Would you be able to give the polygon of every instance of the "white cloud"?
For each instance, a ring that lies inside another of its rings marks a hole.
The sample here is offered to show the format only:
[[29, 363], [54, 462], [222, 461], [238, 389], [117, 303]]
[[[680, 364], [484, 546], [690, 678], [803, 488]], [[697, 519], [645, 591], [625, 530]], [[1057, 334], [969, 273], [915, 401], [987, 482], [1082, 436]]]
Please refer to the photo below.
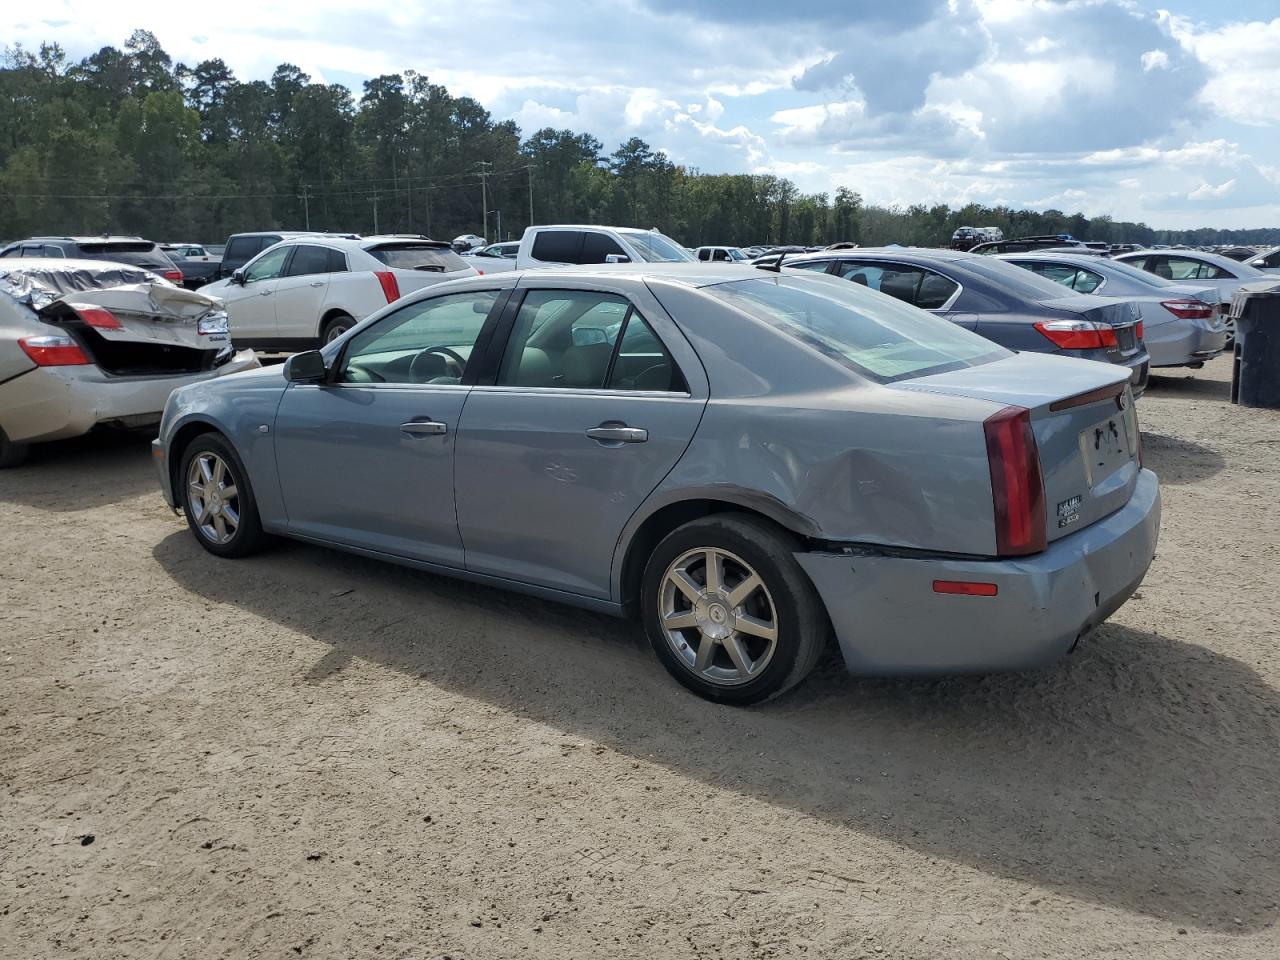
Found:
[[1144, 52], [1141, 56], [1140, 61], [1144, 72], [1149, 72], [1156, 69], [1169, 69], [1170, 65], [1170, 60], [1168, 55], [1164, 50], [1155, 49]]

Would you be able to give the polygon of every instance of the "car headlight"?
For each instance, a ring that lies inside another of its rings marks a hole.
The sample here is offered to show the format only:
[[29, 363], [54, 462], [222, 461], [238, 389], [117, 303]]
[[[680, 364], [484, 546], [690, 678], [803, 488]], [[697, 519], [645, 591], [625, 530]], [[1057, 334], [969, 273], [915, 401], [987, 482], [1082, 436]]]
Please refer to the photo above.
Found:
[[201, 335], [227, 335], [229, 331], [228, 317], [225, 311], [216, 311], [208, 314], [198, 321], [197, 332]]

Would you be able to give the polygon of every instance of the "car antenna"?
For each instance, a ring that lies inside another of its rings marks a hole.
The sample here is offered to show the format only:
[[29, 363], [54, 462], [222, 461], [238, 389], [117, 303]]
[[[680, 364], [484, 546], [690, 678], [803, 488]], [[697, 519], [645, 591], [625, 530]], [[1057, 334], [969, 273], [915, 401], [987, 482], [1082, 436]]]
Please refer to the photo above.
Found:
[[785, 253], [780, 253], [776, 261], [771, 265], [766, 263], [758, 265], [758, 269], [771, 271], [780, 274], [783, 261], [785, 257]]

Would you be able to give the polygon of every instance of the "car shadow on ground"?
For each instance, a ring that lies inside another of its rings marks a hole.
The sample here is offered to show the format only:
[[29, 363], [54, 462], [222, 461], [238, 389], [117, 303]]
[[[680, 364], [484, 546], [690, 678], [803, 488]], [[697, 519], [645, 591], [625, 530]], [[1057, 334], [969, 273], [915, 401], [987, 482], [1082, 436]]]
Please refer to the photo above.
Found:
[[1208, 479], [1222, 472], [1226, 467], [1225, 458], [1217, 451], [1204, 445], [1181, 438], [1142, 431], [1142, 455], [1143, 465], [1153, 470], [1162, 484], [1180, 485], [1191, 484]]
[[73, 439], [32, 445], [28, 460], [19, 466], [0, 471], [0, 500], [57, 512], [78, 512], [118, 503], [148, 491], [161, 495], [150, 452], [151, 434], [103, 430]]
[[1230, 380], [1223, 380], [1188, 374], [1162, 374], [1152, 373], [1148, 383], [1147, 391], [1164, 396], [1185, 396], [1189, 398], [1201, 398], [1227, 401], [1230, 396], [1231, 385]]
[[312, 637], [326, 647], [301, 680], [321, 684], [358, 657], [670, 769], [678, 774], [991, 874], [1188, 926], [1233, 933], [1257, 931], [1276, 921], [1280, 878], [1280, 823], [1275, 816], [1280, 776], [1280, 696], [1248, 665], [1205, 648], [1107, 624], [1053, 668], [1020, 674], [923, 680], [867, 680], [848, 677], [830, 653], [807, 683], [780, 701], [751, 709], [720, 708], [691, 696], [665, 675], [634, 624], [311, 546], [288, 543], [254, 559], [230, 563], [208, 556], [184, 531], [157, 543], [153, 556], [178, 585], [204, 601], [230, 604]]

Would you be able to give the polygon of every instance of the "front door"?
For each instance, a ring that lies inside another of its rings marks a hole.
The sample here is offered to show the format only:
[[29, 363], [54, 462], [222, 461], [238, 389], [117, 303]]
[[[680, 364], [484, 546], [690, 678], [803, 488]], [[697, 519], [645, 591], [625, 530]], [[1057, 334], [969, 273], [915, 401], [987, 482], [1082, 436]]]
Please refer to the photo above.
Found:
[[403, 557], [461, 568], [463, 560], [453, 495], [454, 454], [461, 414], [470, 388], [461, 382], [471, 353], [498, 296], [498, 291], [474, 291], [415, 301], [391, 313], [347, 341], [328, 384], [291, 384], [282, 398], [275, 424], [278, 469], [290, 532]]
[[276, 332], [275, 295], [277, 285], [292, 247], [281, 246], [264, 253], [244, 267], [242, 284], [228, 282], [227, 286], [217, 292], [226, 307], [232, 339], [250, 341], [273, 341]]
[[320, 338], [320, 321], [332, 270], [336, 261], [345, 261], [344, 255], [339, 251], [311, 244], [299, 243], [294, 246], [294, 252], [277, 284], [274, 296], [276, 316], [275, 332], [278, 340], [283, 343], [292, 340], [314, 340]]
[[458, 514], [468, 570], [608, 600], [613, 552], [625, 523], [682, 456], [700, 420], [706, 395], [692, 396], [685, 378], [652, 327], [627, 299], [609, 292], [568, 289], [530, 289], [519, 306], [494, 386], [477, 386], [467, 400], [458, 442], [456, 476]]

